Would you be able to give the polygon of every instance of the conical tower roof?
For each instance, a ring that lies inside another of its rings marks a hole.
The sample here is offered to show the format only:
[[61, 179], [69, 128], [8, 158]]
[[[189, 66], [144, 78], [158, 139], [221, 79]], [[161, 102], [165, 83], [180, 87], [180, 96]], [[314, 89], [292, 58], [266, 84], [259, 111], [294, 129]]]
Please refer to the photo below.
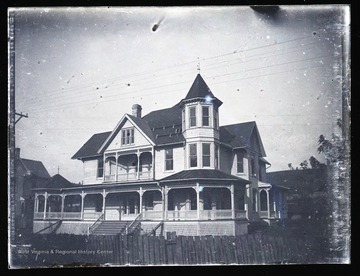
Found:
[[195, 79], [186, 96], [181, 102], [182, 103], [191, 101], [202, 100], [216, 102], [219, 107], [223, 103], [218, 99], [216, 98], [204, 80], [200, 74], [198, 74]]

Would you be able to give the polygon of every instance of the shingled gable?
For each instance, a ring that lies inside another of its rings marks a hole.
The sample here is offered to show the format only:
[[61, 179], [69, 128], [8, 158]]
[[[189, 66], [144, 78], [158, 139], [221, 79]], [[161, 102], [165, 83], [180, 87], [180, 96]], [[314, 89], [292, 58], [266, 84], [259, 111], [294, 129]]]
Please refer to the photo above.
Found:
[[252, 122], [248, 122], [236, 124], [221, 126], [220, 129], [220, 141], [230, 145], [233, 148], [239, 148], [246, 147], [251, 148], [251, 137], [253, 134], [256, 135], [260, 150], [260, 154], [264, 157], [266, 155], [260, 136], [258, 129], [255, 121], [250, 121]]
[[156, 145], [162, 145], [178, 143], [183, 143], [185, 140], [182, 133], [181, 110], [180, 105], [176, 105], [170, 108], [159, 110], [151, 112], [143, 117], [142, 119], [147, 122], [148, 126], [150, 127], [154, 137]]
[[153, 145], [155, 145], [153, 134], [146, 121], [142, 120], [141, 118], [137, 118], [131, 115], [127, 114], [125, 114], [111, 133], [105, 141], [100, 147], [98, 150], [98, 153], [102, 153], [110, 144], [117, 134], [118, 134], [126, 120], [129, 120], [134, 126], [136, 128], [140, 131], [141, 134], [145, 136], [149, 142]]

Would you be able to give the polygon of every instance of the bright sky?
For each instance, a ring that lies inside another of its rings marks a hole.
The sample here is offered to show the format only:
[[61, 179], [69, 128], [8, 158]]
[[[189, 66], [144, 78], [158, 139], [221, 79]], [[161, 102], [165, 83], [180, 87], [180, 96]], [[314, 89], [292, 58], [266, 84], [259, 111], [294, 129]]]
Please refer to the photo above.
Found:
[[[21, 147], [21, 157], [42, 161], [52, 176], [60, 169], [61, 175], [73, 182], [80, 182], [83, 177], [82, 161], [70, 159], [76, 151], [95, 133], [113, 130], [124, 113], [131, 113], [131, 106], [136, 103], [142, 106], [144, 115], [154, 110], [171, 107], [185, 97], [197, 73], [198, 63], [203, 77], [216, 97], [223, 101], [220, 111], [220, 125], [256, 120], [267, 155], [267, 159], [272, 165], [269, 171], [287, 170], [289, 162], [296, 166], [312, 155], [323, 161], [316, 151], [318, 138], [321, 133], [328, 137], [336, 130], [336, 119], [341, 117], [342, 35], [349, 30], [349, 8], [342, 6], [283, 6], [274, 16], [263, 15], [246, 6], [228, 7], [117, 8], [34, 8], [17, 10], [15, 37], [16, 51], [15, 78], [16, 112], [28, 113], [29, 118], [22, 118], [16, 125], [16, 147]], [[156, 31], [151, 30], [158, 21], [160, 25]]]

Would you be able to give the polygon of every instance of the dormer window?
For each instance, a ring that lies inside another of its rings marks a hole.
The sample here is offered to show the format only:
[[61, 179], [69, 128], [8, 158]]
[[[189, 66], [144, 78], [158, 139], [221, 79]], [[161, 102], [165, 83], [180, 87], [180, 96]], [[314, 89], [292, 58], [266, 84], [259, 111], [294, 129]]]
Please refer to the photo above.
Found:
[[210, 126], [210, 121], [209, 110], [209, 106], [203, 106], [202, 109], [202, 126]]
[[126, 145], [133, 144], [134, 142], [134, 128], [126, 128], [128, 129], [123, 129], [122, 132], [122, 145]]
[[104, 166], [103, 159], [102, 157], [98, 159], [97, 162], [97, 177], [100, 178], [98, 177], [103, 177], [103, 172]]
[[238, 152], [237, 155], [237, 173], [244, 173], [244, 165], [243, 161], [244, 157], [244, 153], [242, 152]]
[[189, 123], [190, 127], [196, 127], [196, 106], [193, 106], [189, 108]]

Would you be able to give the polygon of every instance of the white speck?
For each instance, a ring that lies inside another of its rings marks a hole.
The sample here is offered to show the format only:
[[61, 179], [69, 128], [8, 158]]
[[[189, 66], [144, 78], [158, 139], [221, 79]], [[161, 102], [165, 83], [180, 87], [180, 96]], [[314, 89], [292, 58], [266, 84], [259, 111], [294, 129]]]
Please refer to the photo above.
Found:
[[46, 8], [45, 7], [44, 12], [48, 13], [46, 12], [49, 12], [49, 10], [50, 9]]
[[270, 36], [268, 35], [265, 37], [268, 39], [270, 39]]
[[308, 74], [304, 73], [304, 77], [305, 76]]
[[303, 55], [307, 54], [305, 53], [307, 52], [303, 52]]
[[30, 75], [31, 75], [31, 72], [29, 72], [25, 74]]

